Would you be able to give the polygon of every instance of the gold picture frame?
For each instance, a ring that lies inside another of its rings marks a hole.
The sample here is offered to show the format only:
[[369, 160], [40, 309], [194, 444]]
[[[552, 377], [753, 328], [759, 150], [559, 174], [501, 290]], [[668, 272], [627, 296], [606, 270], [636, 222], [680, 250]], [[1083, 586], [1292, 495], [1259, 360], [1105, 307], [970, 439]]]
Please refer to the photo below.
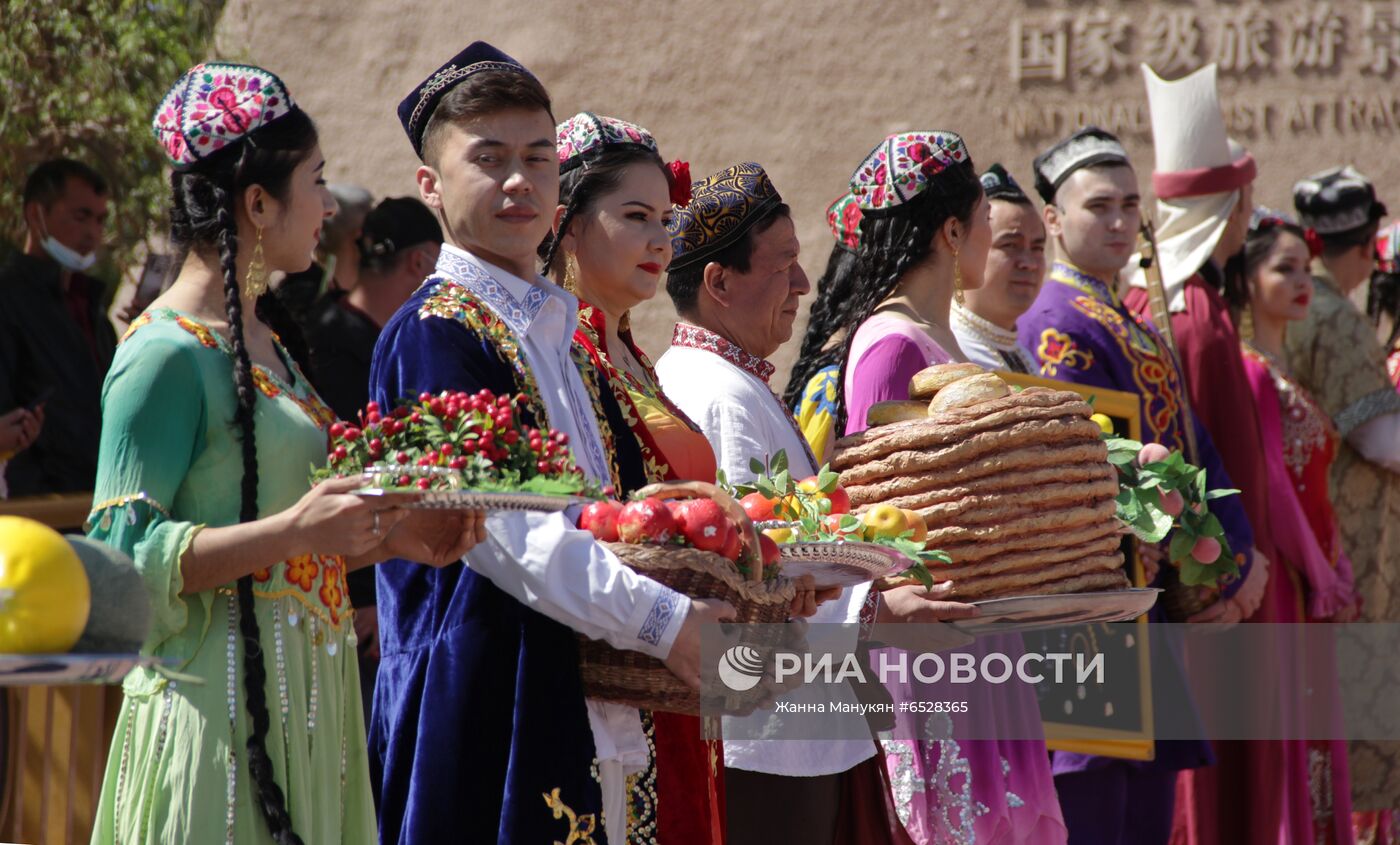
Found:
[[[1042, 717], [1047, 747], [1052, 750], [1143, 761], [1153, 760], [1155, 749], [1148, 622], [1145, 615], [1135, 619], [1138, 632], [1139, 699], [1142, 703], [1139, 730], [1122, 730], [1088, 727]], [[1114, 422], [1115, 434], [1141, 441], [1140, 399], [1132, 393], [1094, 386], [1083, 385], [1024, 374], [1001, 371], [997, 374], [1015, 388], [1041, 387], [1078, 393], [1091, 403], [1096, 413], [1104, 414]], [[1144, 586], [1144, 572], [1133, 541], [1130, 561], [1131, 579], [1135, 586]], [[1088, 627], [1110, 636], [1115, 629], [1101, 624]]]

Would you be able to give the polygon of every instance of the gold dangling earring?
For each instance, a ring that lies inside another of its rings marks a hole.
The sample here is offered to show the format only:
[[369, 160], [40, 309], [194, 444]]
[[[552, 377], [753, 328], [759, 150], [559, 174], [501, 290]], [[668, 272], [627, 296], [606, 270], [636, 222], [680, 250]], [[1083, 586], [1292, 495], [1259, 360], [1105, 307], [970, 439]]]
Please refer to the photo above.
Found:
[[1240, 318], [1239, 335], [1242, 341], [1248, 342], [1252, 341], [1254, 334], [1254, 322], [1252, 312], [1252, 305], [1246, 304], [1242, 311]]
[[954, 299], [959, 306], [964, 306], [965, 304], [959, 258], [959, 251], [955, 250], [953, 254], [954, 260]]
[[258, 226], [256, 243], [247, 270], [244, 286], [244, 294], [254, 301], [267, 291], [269, 284], [269, 275], [266, 268], [263, 249], [263, 228]]
[[573, 253], [565, 252], [565, 274], [563, 287], [572, 294], [577, 295], [578, 291], [578, 263]]

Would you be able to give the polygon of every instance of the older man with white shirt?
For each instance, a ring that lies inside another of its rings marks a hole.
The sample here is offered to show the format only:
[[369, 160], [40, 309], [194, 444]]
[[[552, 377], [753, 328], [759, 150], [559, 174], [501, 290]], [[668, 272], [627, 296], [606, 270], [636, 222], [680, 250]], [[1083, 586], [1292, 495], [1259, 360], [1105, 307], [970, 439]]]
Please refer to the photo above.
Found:
[[[799, 261], [800, 248], [789, 209], [760, 165], [742, 162], [693, 185], [691, 203], [676, 208], [671, 227], [673, 251], [666, 287], [680, 316], [669, 350], [659, 359], [656, 369], [666, 395], [702, 429], [715, 451], [717, 463], [732, 483], [752, 481], [751, 463], [785, 451], [793, 477], [813, 476], [819, 467], [791, 415], [768, 385], [775, 368], [767, 359], [790, 339], [800, 299], [811, 287]], [[882, 782], [882, 764], [873, 738], [814, 741], [731, 739], [730, 735], [754, 736], [753, 724], [726, 719], [725, 761], [729, 845], [782, 842], [829, 843], [838, 839], [874, 843], [911, 842], [894, 816], [883, 816], [879, 806], [852, 806], [857, 781]], [[861, 621], [933, 620], [971, 613], [964, 606], [935, 601], [919, 587], [893, 589], [876, 601], [867, 584], [847, 589], [819, 608], [811, 623], [853, 623]], [[850, 696], [850, 689], [813, 689], [797, 691]], [[855, 645], [855, 625], [851, 625], [849, 646]]]

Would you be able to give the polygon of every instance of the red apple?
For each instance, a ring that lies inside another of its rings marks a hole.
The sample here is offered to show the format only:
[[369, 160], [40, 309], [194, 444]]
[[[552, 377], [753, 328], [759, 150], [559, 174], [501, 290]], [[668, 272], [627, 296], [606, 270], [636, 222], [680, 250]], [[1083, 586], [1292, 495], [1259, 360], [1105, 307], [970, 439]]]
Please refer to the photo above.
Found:
[[849, 496], [842, 486], [837, 485], [830, 493], [825, 494], [831, 502], [831, 508], [830, 513], [835, 514], [845, 514], [850, 512], [850, 501]]
[[681, 529], [686, 539], [694, 548], [704, 551], [719, 552], [724, 548], [727, 537], [728, 522], [722, 508], [714, 500], [702, 498], [688, 501], [683, 513], [684, 517]]
[[739, 559], [743, 550], [741, 535], [738, 529], [730, 523], [727, 527], [724, 544], [719, 553], [729, 560], [737, 562]]
[[1195, 543], [1190, 554], [1198, 562], [1205, 565], [1213, 564], [1220, 557], [1222, 549], [1219, 541], [1211, 537], [1202, 536]]
[[1142, 448], [1137, 457], [1137, 462], [1139, 466], [1143, 466], [1147, 464], [1165, 460], [1170, 456], [1171, 452], [1163, 445], [1159, 443], [1147, 443]]
[[1161, 509], [1169, 516], [1175, 518], [1181, 514], [1185, 506], [1184, 498], [1179, 491], [1172, 490], [1164, 492], [1159, 495]]
[[757, 492], [746, 494], [740, 501], [741, 506], [752, 521], [757, 522], [774, 519], [774, 501]]
[[605, 500], [592, 503], [585, 507], [579, 519], [578, 527], [591, 532], [600, 542], [617, 542], [619, 538], [617, 519], [623, 508], [622, 504], [614, 500]]
[[777, 564], [780, 560], [780, 550], [778, 544], [770, 537], [766, 534], [760, 534], [759, 539], [762, 559], [764, 567]]
[[648, 497], [640, 501], [631, 502], [623, 507], [617, 518], [617, 530], [622, 541], [628, 543], [665, 543], [678, 532], [676, 522], [665, 502], [655, 497]]

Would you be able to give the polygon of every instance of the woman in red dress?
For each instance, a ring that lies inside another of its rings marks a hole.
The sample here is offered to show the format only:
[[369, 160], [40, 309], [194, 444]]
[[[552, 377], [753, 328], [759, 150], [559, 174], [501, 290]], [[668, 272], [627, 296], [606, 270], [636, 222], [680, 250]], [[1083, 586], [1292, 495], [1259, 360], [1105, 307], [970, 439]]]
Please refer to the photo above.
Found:
[[[684, 479], [714, 481], [716, 461], [707, 439], [662, 393], [649, 360], [632, 339], [628, 319], [629, 309], [654, 296], [672, 253], [666, 225], [671, 215], [673, 181], [690, 188], [687, 173], [677, 178], [661, 160], [652, 136], [643, 128], [611, 118], [582, 113], [558, 126], [558, 144], [561, 172], [561, 203], [555, 236], [544, 246], [545, 271], [579, 297], [578, 324], [574, 339], [575, 356], [598, 376], [598, 390], [612, 390], [631, 431], [604, 433], [604, 441], [633, 437], [637, 448], [613, 448], [614, 461], [636, 462], [639, 451], [641, 466], [621, 467], [618, 477], [644, 483]], [[723, 756], [719, 741], [703, 739], [699, 718], [671, 713], [642, 713], [652, 763], [632, 781], [627, 842], [703, 845], [724, 842]]]
[[[1358, 613], [1350, 563], [1342, 547], [1336, 518], [1329, 496], [1329, 474], [1339, 438], [1331, 419], [1289, 373], [1283, 340], [1288, 322], [1305, 318], [1314, 288], [1309, 269], [1311, 254], [1303, 230], [1278, 218], [1265, 217], [1252, 227], [1246, 245], [1246, 280], [1249, 296], [1242, 330], [1246, 372], [1258, 409], [1270, 484], [1270, 515], [1281, 565], [1269, 582], [1254, 621], [1286, 623], [1351, 621]], [[1340, 741], [1284, 740], [1285, 771], [1266, 773], [1273, 788], [1283, 788], [1283, 809], [1277, 841], [1340, 844], [1353, 842], [1346, 743]], [[1291, 663], [1284, 660], [1281, 681], [1287, 685]]]

